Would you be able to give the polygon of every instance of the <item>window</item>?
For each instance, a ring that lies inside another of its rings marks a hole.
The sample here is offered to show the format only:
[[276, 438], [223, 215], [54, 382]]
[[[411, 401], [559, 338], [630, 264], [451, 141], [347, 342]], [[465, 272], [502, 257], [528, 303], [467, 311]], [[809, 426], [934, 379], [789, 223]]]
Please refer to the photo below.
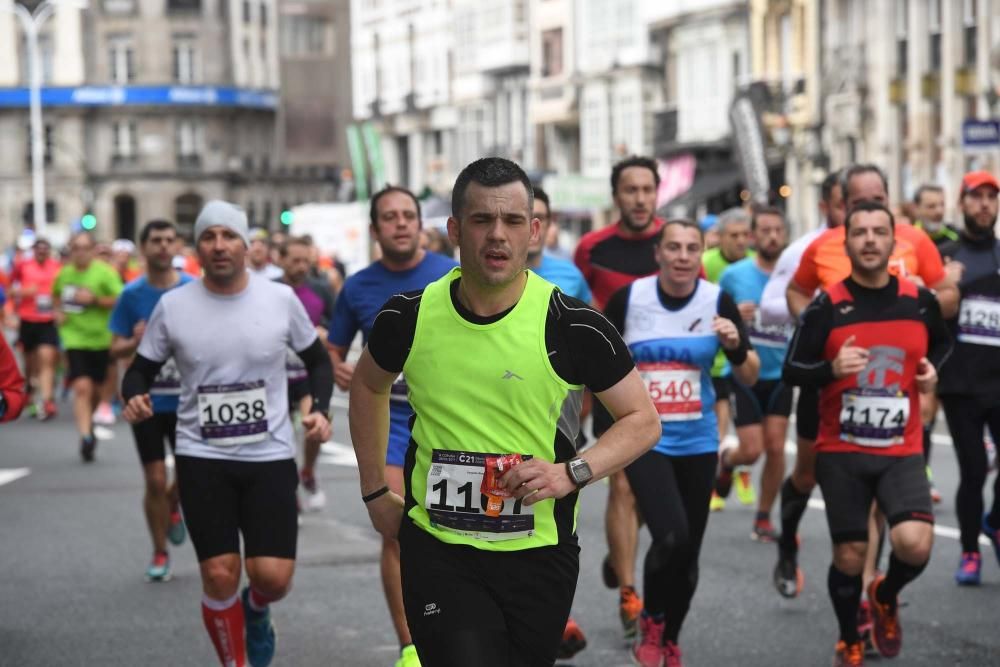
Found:
[[[22, 212], [22, 220], [26, 226], [33, 227], [34, 221], [34, 206], [33, 202], [27, 202], [24, 206]], [[54, 200], [46, 200], [45, 205], [45, 216], [47, 222], [54, 222], [57, 220], [56, 211], [56, 206]]]
[[939, 71], [941, 67], [942, 55], [942, 33], [941, 10], [941, 0], [929, 0], [928, 24], [929, 32], [928, 65], [931, 71]]
[[175, 139], [177, 162], [179, 167], [196, 167], [200, 165], [200, 161], [202, 142], [202, 128], [195, 120], [179, 120], [176, 127], [176, 135]]
[[322, 16], [306, 15], [286, 16], [280, 23], [281, 27], [280, 43], [283, 56], [321, 56], [326, 57], [333, 56], [335, 51], [334, 22]]
[[974, 0], [965, 0], [964, 4], [963, 19], [964, 45], [964, 61], [966, 65], [971, 66], [975, 65], [977, 58], [978, 39], [976, 19], [976, 8], [977, 2]]
[[563, 73], [563, 39], [562, 28], [558, 28], [542, 31], [542, 77], [557, 76]]
[[242, 17], [244, 23], [249, 23], [251, 20], [251, 5], [249, 0], [243, 0], [242, 7]]
[[[45, 122], [43, 126], [43, 162], [46, 167], [52, 165], [52, 160], [54, 137], [54, 126]], [[31, 128], [29, 123], [25, 128], [26, 165], [30, 166], [32, 162], [31, 135]]]
[[137, 132], [136, 123], [133, 121], [117, 121], [112, 124], [112, 163], [116, 164], [129, 163], [135, 161], [137, 150], [136, 151]]
[[197, 76], [196, 72], [197, 62], [195, 40], [192, 35], [180, 35], [174, 37], [173, 52], [173, 81], [183, 84], [191, 84], [197, 82]]
[[201, 8], [201, 0], [167, 0], [167, 8], [168, 12], [200, 12]]
[[260, 22], [261, 26], [266, 28], [268, 24], [268, 8], [266, 4], [261, 4], [260, 9]]
[[134, 53], [130, 38], [122, 36], [114, 36], [109, 38], [108, 50], [109, 54], [109, 77], [113, 83], [123, 85], [132, 82], [135, 78], [135, 72]]

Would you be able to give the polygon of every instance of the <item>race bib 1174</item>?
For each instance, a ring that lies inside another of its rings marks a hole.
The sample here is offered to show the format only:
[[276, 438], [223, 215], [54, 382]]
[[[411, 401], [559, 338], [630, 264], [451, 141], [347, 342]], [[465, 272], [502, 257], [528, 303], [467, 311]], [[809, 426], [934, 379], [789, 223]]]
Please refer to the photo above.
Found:
[[905, 393], [897, 392], [890, 393], [880, 390], [870, 390], [850, 389], [843, 392], [840, 416], [841, 440], [858, 445], [872, 447], [887, 447], [902, 444], [905, 430], [910, 415], [910, 399]]

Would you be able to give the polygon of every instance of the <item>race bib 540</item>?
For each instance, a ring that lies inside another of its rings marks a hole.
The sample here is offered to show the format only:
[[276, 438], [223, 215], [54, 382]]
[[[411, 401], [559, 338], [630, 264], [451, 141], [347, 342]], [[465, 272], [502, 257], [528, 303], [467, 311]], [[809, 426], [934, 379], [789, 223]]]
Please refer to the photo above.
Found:
[[701, 371], [698, 367], [676, 362], [640, 362], [637, 367], [660, 417], [661, 421], [678, 421], [697, 420], [702, 418], [701, 385]]

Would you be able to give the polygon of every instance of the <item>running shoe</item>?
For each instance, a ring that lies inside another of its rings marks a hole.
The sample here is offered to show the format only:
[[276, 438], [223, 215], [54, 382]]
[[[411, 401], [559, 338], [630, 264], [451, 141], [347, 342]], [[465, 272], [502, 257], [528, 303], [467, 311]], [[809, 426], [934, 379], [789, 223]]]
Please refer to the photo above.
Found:
[[797, 565], [797, 552], [784, 550], [779, 545], [778, 549], [779, 557], [773, 573], [773, 582], [780, 595], [789, 599], [797, 597], [801, 592], [804, 586], [804, 573]]
[[641, 667], [662, 667], [664, 658], [663, 636], [665, 625], [663, 620], [657, 621], [643, 612], [639, 620], [640, 634], [631, 651], [633, 662]]
[[101, 402], [93, 415], [93, 419], [94, 423], [106, 426], [114, 425], [116, 420], [111, 404], [107, 402]]
[[316, 479], [314, 475], [302, 475], [300, 478], [300, 485], [303, 491], [304, 501], [301, 506], [304, 511], [309, 513], [322, 511], [326, 504], [326, 496], [324, 491], [318, 487]]
[[58, 410], [55, 402], [51, 400], [45, 400], [42, 405], [42, 412], [39, 418], [43, 421], [47, 421], [54, 418], [58, 415]]
[[152, 559], [146, 571], [146, 582], [165, 582], [171, 580], [171, 570], [169, 557], [166, 552], [155, 552]]
[[720, 496], [717, 492], [713, 490], [710, 500], [709, 507], [710, 511], [715, 512], [721, 511], [725, 509], [726, 501], [724, 497]]
[[81, 438], [80, 449], [80, 454], [83, 462], [88, 463], [95, 461], [95, 452], [97, 444], [97, 440], [93, 434]]
[[731, 490], [733, 483], [733, 474], [734, 472], [732, 468], [728, 468], [722, 464], [722, 456], [721, 454], [715, 484], [715, 494], [723, 499], [727, 498]]
[[983, 535], [989, 539], [994, 549], [995, 554], [999, 564], [1000, 562], [1000, 530], [994, 529], [989, 522], [990, 513], [985, 513], [983, 517], [982, 528], [981, 528]]
[[619, 581], [616, 573], [610, 562], [610, 554], [607, 554], [603, 560], [602, 565], [602, 579], [605, 586], [610, 589], [614, 589], [619, 587]]
[[664, 645], [663, 650], [663, 667], [683, 667], [682, 660], [682, 654], [677, 644], [673, 641], [667, 640]]
[[186, 528], [180, 511], [172, 511], [170, 514], [167, 536], [170, 542], [175, 545], [180, 545], [184, 542], [186, 535]]
[[976, 586], [980, 585], [981, 579], [981, 555], [977, 552], [964, 552], [961, 557], [960, 564], [954, 575], [957, 584], [964, 586]]
[[96, 438], [103, 441], [112, 440], [114, 437], [114, 431], [108, 427], [95, 424], [93, 429], [93, 433]]
[[895, 657], [900, 653], [902, 642], [902, 631], [899, 618], [898, 604], [882, 603], [877, 600], [877, 589], [885, 580], [885, 576], [878, 576], [869, 584], [868, 593], [868, 599], [872, 617], [871, 634], [872, 642], [878, 653], [887, 658]]
[[395, 663], [394, 667], [422, 667], [414, 644], [410, 644], [402, 648], [399, 659]]
[[858, 667], [864, 665], [864, 646], [863, 642], [857, 642], [849, 644], [842, 640], [837, 643], [835, 650], [835, 655], [833, 661], [833, 667]]
[[276, 632], [270, 616], [270, 610], [258, 611], [253, 610], [249, 603], [250, 587], [245, 587], [242, 592], [242, 600], [244, 611], [246, 636], [245, 640], [247, 659], [250, 667], [269, 667], [274, 655], [276, 646]]
[[755, 519], [750, 537], [755, 541], [766, 543], [776, 543], [779, 537], [777, 531], [769, 518], [767, 519]]
[[557, 653], [557, 659], [563, 660], [571, 658], [586, 648], [587, 642], [585, 637], [582, 631], [576, 622], [569, 617]]
[[743, 467], [739, 470], [735, 476], [735, 484], [737, 497], [740, 503], [747, 507], [756, 504], [757, 500], [756, 492], [753, 483], [751, 469]]
[[637, 594], [634, 588], [630, 586], [621, 587], [619, 609], [620, 618], [623, 628], [625, 638], [629, 640], [635, 638], [639, 628], [639, 620], [643, 607], [642, 599]]

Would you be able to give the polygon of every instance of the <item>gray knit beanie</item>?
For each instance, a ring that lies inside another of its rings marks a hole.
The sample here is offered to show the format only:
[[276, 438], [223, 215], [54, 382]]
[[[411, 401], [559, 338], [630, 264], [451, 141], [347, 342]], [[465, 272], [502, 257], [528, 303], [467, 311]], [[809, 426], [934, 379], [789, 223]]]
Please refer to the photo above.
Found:
[[194, 230], [194, 239], [196, 243], [204, 231], [213, 226], [222, 226], [231, 230], [242, 238], [245, 244], [249, 247], [249, 236], [247, 216], [243, 209], [232, 203], [220, 200], [213, 200], [206, 203], [196, 219]]

